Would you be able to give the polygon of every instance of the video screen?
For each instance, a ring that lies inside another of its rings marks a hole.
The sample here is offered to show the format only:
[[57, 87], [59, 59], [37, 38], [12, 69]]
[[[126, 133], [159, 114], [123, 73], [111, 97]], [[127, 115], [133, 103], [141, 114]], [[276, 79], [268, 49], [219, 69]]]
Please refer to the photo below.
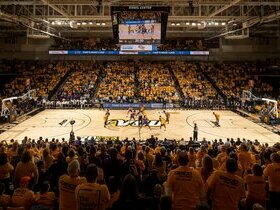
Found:
[[134, 11], [132, 12], [128, 11], [120, 14], [119, 15], [119, 43], [124, 44], [159, 44], [161, 40], [161, 13], [159, 12], [144, 12], [139, 11], [139, 12]]

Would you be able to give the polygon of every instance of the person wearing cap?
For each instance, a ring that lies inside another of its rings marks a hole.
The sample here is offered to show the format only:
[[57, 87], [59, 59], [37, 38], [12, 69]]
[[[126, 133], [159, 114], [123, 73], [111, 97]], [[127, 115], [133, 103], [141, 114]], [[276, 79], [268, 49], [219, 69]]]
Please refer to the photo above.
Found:
[[193, 168], [188, 166], [188, 156], [186, 152], [183, 151], [178, 153], [178, 159], [179, 167], [169, 172], [167, 181], [165, 186], [166, 188], [166, 194], [172, 198], [173, 206], [173, 210], [177, 210], [194, 209], [199, 202], [204, 200], [205, 194], [203, 186], [204, 186], [202, 178], [200, 174]]
[[76, 210], [75, 190], [78, 185], [86, 182], [86, 181], [85, 177], [81, 177], [79, 176], [80, 170], [80, 165], [78, 161], [76, 160], [72, 160], [69, 164], [67, 169], [68, 173], [68, 175], [62, 175], [59, 179], [59, 192], [60, 196], [59, 201], [59, 210]]
[[27, 188], [31, 179], [31, 177], [27, 176], [23, 176], [25, 177], [21, 177], [20, 182], [20, 187], [15, 189], [14, 193], [13, 193], [11, 202], [13, 207], [23, 207], [26, 209], [24, 210], [29, 210], [32, 205], [35, 201], [35, 196], [33, 191]]
[[264, 176], [268, 178], [269, 186], [269, 196], [270, 208], [273, 209], [280, 209], [280, 155], [276, 153], [272, 153], [270, 156], [270, 158], [272, 162], [271, 164], [268, 164], [264, 170]]
[[106, 185], [101, 185], [96, 182], [97, 181], [98, 173], [98, 169], [96, 165], [94, 164], [89, 164], [87, 167], [86, 172], [86, 176], [87, 182], [81, 184], [76, 187], [75, 194], [77, 208], [76, 209], [78, 210], [85, 209], [85, 208], [89, 210], [105, 210], [105, 204], [109, 202], [110, 198], [110, 194], [108, 189]]

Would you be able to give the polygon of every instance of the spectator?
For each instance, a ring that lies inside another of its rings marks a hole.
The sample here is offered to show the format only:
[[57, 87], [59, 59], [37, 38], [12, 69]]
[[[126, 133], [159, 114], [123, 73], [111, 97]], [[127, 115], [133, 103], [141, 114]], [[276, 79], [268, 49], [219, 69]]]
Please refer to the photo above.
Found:
[[207, 180], [211, 175], [214, 171], [213, 165], [213, 161], [211, 157], [209, 155], [205, 155], [202, 162], [202, 166], [199, 171], [200, 171], [201, 176], [204, 182], [205, 184]]
[[120, 192], [120, 196], [118, 200], [114, 203], [112, 210], [121, 210], [119, 209], [126, 210], [140, 210], [144, 209], [144, 206], [143, 199], [140, 198], [138, 193], [138, 189], [136, 180], [134, 176], [130, 174], [126, 175], [123, 181], [122, 186]]
[[28, 176], [24, 176], [20, 178], [20, 187], [15, 189], [14, 194], [13, 192], [11, 203], [12, 201], [12, 206], [17, 207], [23, 207], [26, 209], [24, 210], [29, 210], [31, 206], [35, 203], [35, 196], [33, 191], [27, 188], [31, 179], [32, 178]]
[[46, 177], [49, 177], [51, 189], [57, 194], [58, 194], [58, 181], [60, 176], [67, 173], [67, 164], [65, 160], [64, 155], [61, 153], [59, 153], [57, 157], [57, 161], [56, 159], [53, 164], [49, 167], [46, 173]]
[[266, 206], [266, 188], [265, 190], [266, 185], [265, 180], [263, 176], [263, 172], [262, 167], [258, 164], [254, 164], [252, 170], [253, 170], [253, 174], [250, 174], [245, 177], [244, 180], [247, 185], [248, 192], [247, 195], [245, 202], [246, 202], [246, 209], [249, 210], [253, 209], [253, 205], [256, 203], [257, 203], [263, 206]]
[[5, 192], [9, 193], [7, 192], [11, 191], [9, 190], [9, 186], [11, 183], [11, 178], [10, 174], [14, 169], [14, 167], [8, 162], [7, 158], [7, 154], [5, 153], [1, 153], [0, 156], [0, 183], [4, 183], [5, 185]]
[[59, 203], [59, 210], [76, 210], [76, 206], [77, 204], [75, 198], [75, 190], [78, 185], [86, 182], [85, 178], [79, 176], [80, 168], [79, 162], [76, 160], [72, 160], [69, 164], [67, 169], [68, 175], [62, 175], [59, 179], [59, 196], [60, 194]]
[[248, 149], [246, 145], [245, 144], [241, 144], [240, 149], [240, 153], [238, 155], [238, 159], [240, 162], [242, 169], [242, 177], [246, 176], [248, 173], [249, 172], [250, 174], [251, 165], [252, 161], [251, 159], [251, 155], [248, 151]]
[[6, 208], [10, 205], [11, 201], [11, 199], [10, 195], [4, 194], [5, 190], [5, 185], [2, 183], [0, 183], [0, 207], [1, 207], [5, 208], [3, 209], [6, 210]]
[[188, 155], [184, 152], [180, 152], [178, 157], [179, 167], [169, 172], [166, 187], [167, 196], [168, 195], [172, 196], [173, 210], [194, 209], [199, 202], [203, 200], [205, 195], [203, 185], [203, 181], [201, 176], [195, 169], [188, 167]]
[[54, 158], [54, 157], [50, 155], [50, 153], [49, 149], [45, 148], [43, 151], [43, 157], [45, 170], [46, 170], [53, 164]]
[[267, 177], [268, 177], [269, 185], [269, 194], [270, 208], [273, 209], [280, 209], [280, 181], [279, 183], [280, 177], [280, 155], [276, 153], [272, 153], [271, 155], [271, 159], [272, 163], [266, 166], [266, 167], [264, 170], [264, 176]]
[[87, 167], [86, 172], [86, 176], [87, 182], [81, 184], [77, 186], [75, 191], [75, 195], [77, 206], [77, 210], [80, 210], [85, 208], [94, 210], [98, 209], [99, 210], [105, 210], [105, 204], [109, 202], [110, 198], [110, 194], [106, 185], [101, 185], [97, 183], [96, 184], [96, 180], [98, 175], [98, 170], [97, 166], [93, 164], [89, 164]]
[[107, 203], [106, 208], [111, 209], [115, 202], [119, 199], [120, 193], [120, 191], [117, 185], [118, 185], [118, 184], [114, 176], [111, 176], [108, 181], [108, 187], [110, 194], [110, 201]]
[[38, 175], [38, 170], [35, 164], [32, 160], [32, 158], [29, 151], [25, 151], [22, 155], [21, 160], [17, 165], [15, 171], [14, 178], [16, 186], [18, 186], [20, 181], [22, 177], [27, 177], [25, 176], [31, 177], [31, 181], [33, 184], [37, 184], [38, 183], [39, 173]]
[[230, 158], [226, 162], [226, 171], [216, 171], [208, 178], [207, 183], [207, 196], [211, 203], [213, 209], [217, 210], [232, 209], [238, 209], [238, 206], [241, 199], [245, 197], [245, 185], [243, 180], [239, 176], [234, 175], [238, 168], [236, 160]]
[[54, 192], [50, 192], [50, 186], [48, 182], [46, 181], [42, 184], [41, 188], [40, 193], [35, 195], [35, 203], [40, 206], [45, 207], [49, 207], [47, 208], [54, 209], [56, 207], [57, 201], [56, 197]]
[[166, 175], [167, 177], [166, 170], [166, 162], [162, 160], [162, 158], [160, 154], [156, 154], [153, 164], [153, 169], [155, 169], [156, 170], [159, 177], [159, 180], [163, 181], [162, 182], [166, 180]]

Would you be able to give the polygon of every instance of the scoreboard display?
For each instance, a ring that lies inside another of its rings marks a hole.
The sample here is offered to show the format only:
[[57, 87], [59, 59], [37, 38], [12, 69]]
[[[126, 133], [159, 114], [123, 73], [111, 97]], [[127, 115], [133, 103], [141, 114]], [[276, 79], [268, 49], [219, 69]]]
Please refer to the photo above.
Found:
[[169, 7], [162, 7], [140, 6], [133, 6], [129, 7], [112, 7], [112, 21], [114, 37], [118, 44], [141, 44], [146, 45], [148, 44], [153, 45], [153, 44], [157, 45], [162, 42], [166, 35], [166, 30]]

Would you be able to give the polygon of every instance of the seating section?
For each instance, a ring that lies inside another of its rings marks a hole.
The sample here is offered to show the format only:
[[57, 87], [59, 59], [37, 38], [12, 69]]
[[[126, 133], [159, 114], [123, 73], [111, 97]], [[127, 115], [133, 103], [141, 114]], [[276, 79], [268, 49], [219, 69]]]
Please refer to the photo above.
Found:
[[140, 100], [144, 102], [161, 102], [164, 100], [170, 102], [175, 102], [179, 100], [179, 96], [175, 87], [174, 81], [173, 80], [169, 72], [168, 65], [163, 63], [143, 62], [142, 62], [138, 64], [139, 74], [139, 83], [140, 85], [139, 90], [141, 99]]
[[111, 62], [107, 64], [107, 65], [104, 69], [105, 77], [101, 83], [96, 96], [97, 101], [110, 102], [133, 102], [134, 100], [135, 91], [134, 82], [134, 63], [132, 62]]
[[189, 99], [202, 100], [209, 99], [217, 97], [217, 94], [215, 90], [206, 78], [204, 78], [203, 74], [199, 73], [198, 70], [197, 65], [193, 63], [179, 62], [173, 62], [171, 66], [176, 77], [183, 92], [185, 98]]
[[89, 61], [86, 61], [82, 62], [76, 62], [75, 65], [73, 73], [70, 75], [60, 91], [59, 91], [57, 95], [57, 99], [61, 100], [65, 99], [66, 100], [72, 100], [89, 99], [93, 97], [94, 89], [96, 81], [97, 81], [98, 75], [102, 67], [100, 64]]
[[15, 68], [16, 68], [18, 72], [22, 74], [14, 78], [12, 81], [5, 84], [5, 96], [17, 96], [21, 95], [25, 93], [31, 89], [36, 89], [36, 95], [39, 97], [47, 97], [49, 93], [50, 93], [60, 80], [70, 69], [72, 64], [68, 62], [64, 62], [60, 61], [61, 62], [38, 62], [33, 64], [27, 65], [23, 63], [18, 64]]
[[255, 64], [241, 63], [235, 64], [237, 63], [222, 64], [206, 63], [202, 63], [202, 68], [214, 81], [218, 87], [222, 90], [225, 95], [229, 98], [239, 99], [242, 95], [242, 90], [251, 90], [253, 94], [259, 97], [269, 97], [272, 93], [273, 89], [272, 86], [260, 80], [257, 75], [261, 72], [260, 71]]

